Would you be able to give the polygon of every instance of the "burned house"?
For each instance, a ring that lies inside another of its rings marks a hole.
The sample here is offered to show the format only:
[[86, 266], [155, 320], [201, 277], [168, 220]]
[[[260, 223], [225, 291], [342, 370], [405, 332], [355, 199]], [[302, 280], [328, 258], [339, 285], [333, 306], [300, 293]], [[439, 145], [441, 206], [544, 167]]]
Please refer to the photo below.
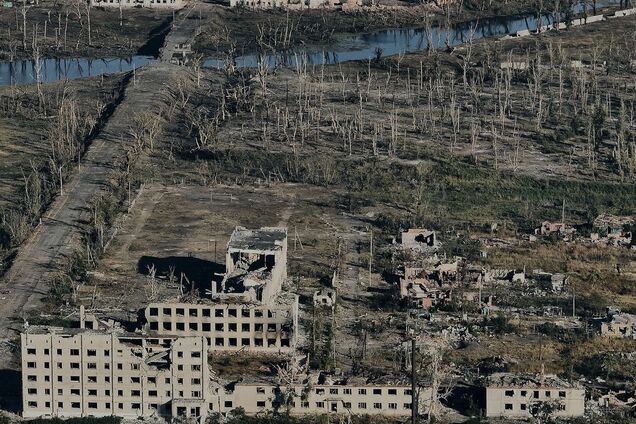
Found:
[[559, 273], [551, 273], [545, 272], [541, 270], [533, 270], [532, 275], [532, 279], [543, 289], [550, 292], [559, 293], [563, 291], [565, 287], [568, 283], [569, 279], [565, 274]]
[[563, 417], [572, 417], [583, 416], [585, 411], [585, 389], [573, 383], [566, 382], [554, 375], [534, 374], [495, 373], [487, 379], [485, 387], [486, 395], [486, 417], [523, 418], [532, 417], [540, 408], [550, 411], [550, 416]]
[[600, 321], [600, 333], [602, 337], [621, 338], [632, 339], [636, 340], [636, 315], [624, 313], [616, 309], [609, 308], [608, 307], [606, 317]]
[[484, 272], [482, 281], [485, 283], [497, 283], [504, 282], [521, 283], [525, 283], [526, 277], [525, 270], [513, 269], [489, 269]]
[[325, 289], [319, 290], [314, 292], [313, 297], [313, 303], [315, 307], [325, 307], [334, 308], [336, 301], [336, 293], [335, 289]]
[[[419, 268], [415, 267], [405, 267], [404, 272], [404, 276], [400, 278], [399, 285], [399, 291], [401, 299], [406, 299], [415, 307], [428, 309], [451, 299], [452, 287], [445, 279], [446, 273], [452, 268], [444, 267], [438, 269], [439, 266], [432, 269]], [[450, 264], [440, 264], [444, 266]]]
[[438, 247], [435, 231], [424, 229], [410, 229], [407, 231], [401, 233], [401, 241], [403, 248], [414, 250], [424, 250]]
[[23, 417], [97, 417], [116, 416], [130, 418], [159, 416], [167, 418], [180, 416], [204, 419], [207, 415], [206, 403], [209, 372], [207, 361], [207, 345], [203, 337], [148, 337], [135, 333], [128, 333], [118, 329], [99, 331], [84, 329], [64, 329], [37, 326], [28, 328], [21, 336], [23, 381]]
[[569, 226], [562, 222], [557, 222], [543, 221], [540, 227], [535, 229], [535, 235], [548, 236], [555, 234], [563, 237], [571, 235], [576, 231], [573, 227]]
[[618, 216], [603, 214], [596, 218], [593, 223], [593, 227], [597, 232], [591, 234], [591, 240], [596, 243], [600, 242], [610, 246], [632, 246], [635, 242], [631, 229], [636, 223], [636, 218], [629, 216]]
[[211, 351], [232, 352], [286, 353], [295, 349], [298, 327], [298, 296], [281, 290], [287, 274], [286, 268], [287, 252], [287, 232], [285, 228], [262, 228], [254, 231], [239, 227], [234, 231], [228, 244], [226, 258], [226, 272], [221, 281], [211, 281], [210, 299], [199, 299], [195, 302], [170, 301], [153, 303], [147, 306], [144, 312], [146, 323], [144, 329], [151, 334], [185, 336], [200, 336], [206, 339]]

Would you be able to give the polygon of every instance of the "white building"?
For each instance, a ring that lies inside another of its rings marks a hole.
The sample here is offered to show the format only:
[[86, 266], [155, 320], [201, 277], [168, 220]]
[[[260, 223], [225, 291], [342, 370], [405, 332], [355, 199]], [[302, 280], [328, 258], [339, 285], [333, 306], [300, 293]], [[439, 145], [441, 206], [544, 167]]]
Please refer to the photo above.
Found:
[[542, 407], [552, 410], [552, 416], [569, 417], [583, 416], [585, 411], [585, 389], [552, 375], [497, 373], [489, 377], [486, 386], [486, 417], [524, 418], [532, 416], [534, 411]]
[[204, 337], [171, 338], [167, 337], [155, 338], [116, 330], [104, 331], [39, 327], [31, 327], [21, 335], [22, 357], [23, 417], [28, 418], [47, 416], [72, 417], [97, 416], [117, 416], [129, 418], [160, 416], [168, 417], [177, 416], [205, 417], [207, 413], [206, 401], [209, 378], [207, 359], [207, 347]]

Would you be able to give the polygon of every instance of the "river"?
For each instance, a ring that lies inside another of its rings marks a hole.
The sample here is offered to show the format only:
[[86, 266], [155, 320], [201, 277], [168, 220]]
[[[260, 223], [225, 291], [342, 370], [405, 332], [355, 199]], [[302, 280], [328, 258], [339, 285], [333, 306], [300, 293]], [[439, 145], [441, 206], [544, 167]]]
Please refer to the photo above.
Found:
[[[449, 29], [433, 28], [429, 36], [424, 29], [398, 28], [383, 30], [362, 34], [344, 34], [339, 36], [337, 41], [328, 47], [315, 47], [310, 46], [281, 53], [260, 55], [253, 53], [248, 53], [234, 58], [235, 65], [239, 67], [255, 67], [260, 60], [271, 66], [295, 66], [299, 63], [310, 65], [335, 64], [349, 61], [368, 60], [379, 55], [383, 57], [426, 50], [431, 42], [434, 49], [457, 46], [466, 42], [471, 38], [475, 40], [492, 37], [497, 37], [523, 30], [535, 31], [538, 23], [533, 15], [485, 19], [462, 23]], [[31, 84], [37, 81], [46, 82], [81, 78], [128, 71], [155, 61], [156, 57], [145, 55], [139, 55], [127, 58], [94, 59], [84, 58], [62, 59], [40, 59], [39, 64], [32, 60], [24, 60], [0, 62], [0, 85], [14, 84], [18, 85]], [[224, 67], [224, 62], [219, 59], [211, 58], [204, 61], [204, 66], [212, 68]], [[597, 9], [619, 4], [619, 0], [597, 0]], [[553, 23], [553, 16], [547, 15], [541, 19], [543, 25]], [[582, 13], [584, 6], [580, 3], [574, 6], [575, 13]]]

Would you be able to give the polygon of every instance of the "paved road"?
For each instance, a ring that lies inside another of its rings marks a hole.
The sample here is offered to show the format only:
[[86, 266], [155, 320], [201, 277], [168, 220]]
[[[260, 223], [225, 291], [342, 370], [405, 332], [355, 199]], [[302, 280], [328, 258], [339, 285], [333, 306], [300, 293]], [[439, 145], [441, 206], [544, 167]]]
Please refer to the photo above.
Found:
[[[105, 125], [102, 131], [92, 143], [84, 159], [80, 170], [64, 189], [64, 194], [56, 199], [29, 240], [23, 244], [11, 268], [0, 283], [0, 343], [15, 338], [22, 327], [24, 319], [41, 306], [41, 300], [49, 294], [50, 280], [66, 256], [70, 254], [80, 237], [82, 226], [82, 217], [87, 211], [87, 203], [105, 188], [116, 160], [124, 155], [129, 139], [129, 131], [133, 116], [140, 111], [151, 110], [168, 101], [167, 97], [168, 89], [175, 78], [183, 69], [169, 63], [175, 45], [189, 40], [194, 35], [199, 20], [187, 18], [192, 12], [192, 6], [177, 15], [175, 26], [168, 35], [159, 62], [138, 70], [126, 85], [124, 98]], [[8, 358], [0, 358], [0, 369], [8, 364]], [[193, 6], [198, 19], [198, 6]]]

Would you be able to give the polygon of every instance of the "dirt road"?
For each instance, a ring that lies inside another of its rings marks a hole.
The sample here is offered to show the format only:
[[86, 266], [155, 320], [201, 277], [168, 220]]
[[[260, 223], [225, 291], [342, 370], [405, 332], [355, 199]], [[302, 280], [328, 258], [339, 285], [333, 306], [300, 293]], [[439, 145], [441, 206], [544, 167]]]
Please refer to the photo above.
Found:
[[[70, 254], [80, 236], [82, 227], [82, 216], [87, 209], [87, 203], [106, 186], [116, 159], [125, 155], [126, 147], [130, 141], [129, 132], [133, 117], [141, 111], [151, 110], [168, 101], [167, 94], [169, 88], [183, 68], [169, 63], [175, 46], [188, 40], [194, 36], [199, 20], [188, 18], [194, 9], [198, 15], [197, 4], [179, 12], [175, 21], [175, 25], [168, 36], [160, 60], [139, 70], [128, 78], [123, 99], [106, 123], [102, 131], [92, 143], [79, 170], [45, 215], [33, 234], [21, 247], [16, 259], [0, 285], [0, 345], [5, 344], [16, 337], [24, 322], [41, 304], [41, 300], [48, 295], [50, 288], [50, 279], [66, 256]], [[10, 358], [0, 354], [0, 369], [9, 365]]]

